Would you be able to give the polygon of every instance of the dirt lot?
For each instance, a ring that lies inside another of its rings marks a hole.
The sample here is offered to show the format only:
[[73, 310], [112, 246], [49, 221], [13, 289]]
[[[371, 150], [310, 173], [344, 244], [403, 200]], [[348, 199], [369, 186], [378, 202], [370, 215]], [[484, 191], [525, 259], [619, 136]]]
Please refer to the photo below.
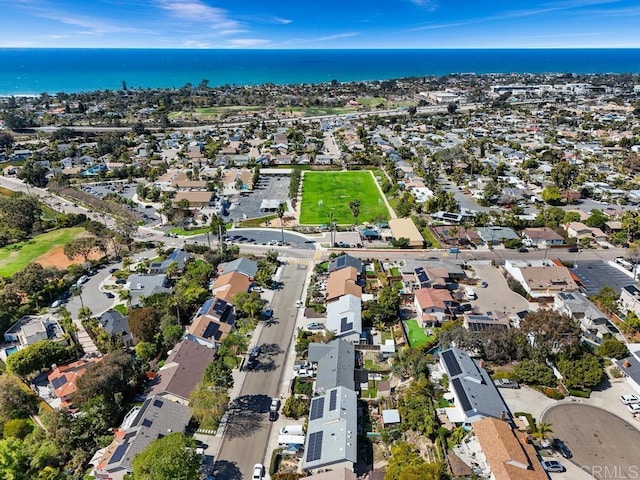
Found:
[[[84, 258], [80, 256], [76, 256], [73, 260], [69, 260], [67, 256], [64, 253], [64, 247], [61, 246], [53, 249], [46, 253], [35, 259], [34, 262], [39, 263], [44, 267], [56, 267], [63, 269], [68, 267], [73, 264], [81, 264], [84, 262]], [[95, 260], [101, 258], [102, 254], [96, 251], [90, 255], [90, 260]]]

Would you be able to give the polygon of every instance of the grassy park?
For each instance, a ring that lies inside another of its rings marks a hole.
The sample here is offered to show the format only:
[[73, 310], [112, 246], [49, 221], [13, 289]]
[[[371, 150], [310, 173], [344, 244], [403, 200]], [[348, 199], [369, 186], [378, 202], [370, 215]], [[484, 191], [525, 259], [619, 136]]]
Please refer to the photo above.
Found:
[[378, 217], [388, 219], [389, 214], [372, 175], [369, 171], [361, 171], [339, 172], [305, 172], [304, 177], [300, 220], [300, 224], [329, 224], [329, 214], [333, 212], [335, 221], [339, 224], [353, 224], [353, 216], [348, 204], [355, 200], [360, 200], [360, 213], [358, 217], [358, 223], [365, 221], [372, 221]]
[[74, 227], [61, 229], [38, 235], [26, 241], [10, 245], [0, 248], [0, 276], [7, 277], [22, 269], [28, 264], [42, 255], [55, 248], [63, 246], [81, 234], [85, 230], [81, 227]]

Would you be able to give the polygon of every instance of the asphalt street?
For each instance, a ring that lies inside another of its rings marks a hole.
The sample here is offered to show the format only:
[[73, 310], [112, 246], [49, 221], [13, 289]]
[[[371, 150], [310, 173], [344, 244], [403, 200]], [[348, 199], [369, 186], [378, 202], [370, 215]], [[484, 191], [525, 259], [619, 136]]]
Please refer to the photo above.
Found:
[[280, 397], [279, 385], [285, 373], [284, 366], [288, 350], [294, 347], [294, 339], [297, 310], [294, 303], [302, 296], [304, 283], [309, 267], [303, 264], [290, 264], [283, 267], [282, 275], [279, 280], [284, 283], [282, 289], [275, 292], [270, 308], [274, 311], [274, 318], [262, 328], [257, 344], [261, 346], [262, 351], [255, 369], [247, 372], [239, 396], [231, 401], [227, 427], [215, 468], [216, 478], [228, 480], [238, 480], [250, 478], [253, 465], [257, 463], [265, 463], [268, 468], [268, 447], [272, 426], [268, 419], [268, 412], [272, 397]]

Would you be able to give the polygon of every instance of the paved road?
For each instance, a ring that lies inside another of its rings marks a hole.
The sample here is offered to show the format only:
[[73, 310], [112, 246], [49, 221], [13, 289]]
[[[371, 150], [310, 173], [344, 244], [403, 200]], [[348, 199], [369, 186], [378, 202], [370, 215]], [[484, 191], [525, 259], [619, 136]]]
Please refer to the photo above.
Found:
[[294, 302], [301, 297], [308, 266], [303, 264], [291, 264], [285, 266], [280, 280], [284, 283], [283, 289], [275, 293], [271, 305], [274, 311], [274, 321], [264, 327], [257, 342], [263, 350], [256, 369], [247, 373], [239, 396], [232, 401], [225, 437], [216, 464], [216, 478], [235, 480], [250, 478], [253, 465], [257, 463], [263, 463], [268, 466], [270, 452], [267, 452], [272, 425], [267, 419], [271, 398], [280, 396], [279, 386], [284, 372], [283, 368], [289, 348], [293, 348], [293, 339], [297, 310]]
[[563, 404], [550, 408], [544, 415], [542, 421], [552, 425], [554, 437], [562, 439], [572, 451], [573, 457], [570, 461], [600, 480], [611, 479], [636, 478], [639, 473], [638, 466], [638, 451], [640, 443], [640, 432], [627, 422], [616, 416], [602, 409], [586, 405], [574, 404]]

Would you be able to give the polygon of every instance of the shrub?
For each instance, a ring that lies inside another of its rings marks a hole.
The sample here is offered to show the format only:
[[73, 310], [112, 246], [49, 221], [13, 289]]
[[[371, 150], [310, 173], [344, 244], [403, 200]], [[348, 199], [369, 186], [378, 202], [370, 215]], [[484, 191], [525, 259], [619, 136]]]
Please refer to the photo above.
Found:
[[302, 395], [311, 396], [313, 389], [313, 382], [304, 381], [295, 377], [293, 387], [293, 393], [295, 394]]
[[278, 449], [273, 450], [269, 467], [269, 475], [272, 476], [278, 471], [282, 458], [282, 449], [280, 448], [276, 448]]
[[565, 395], [555, 388], [546, 387], [541, 391], [548, 397], [557, 400], [561, 400], [565, 398]]
[[582, 398], [589, 398], [590, 396], [591, 390], [588, 389], [586, 390], [570, 389], [569, 392], [571, 396]]
[[299, 397], [294, 396], [290, 396], [286, 401], [282, 411], [285, 416], [289, 418], [297, 419], [303, 416], [308, 415], [309, 411], [309, 400]]

